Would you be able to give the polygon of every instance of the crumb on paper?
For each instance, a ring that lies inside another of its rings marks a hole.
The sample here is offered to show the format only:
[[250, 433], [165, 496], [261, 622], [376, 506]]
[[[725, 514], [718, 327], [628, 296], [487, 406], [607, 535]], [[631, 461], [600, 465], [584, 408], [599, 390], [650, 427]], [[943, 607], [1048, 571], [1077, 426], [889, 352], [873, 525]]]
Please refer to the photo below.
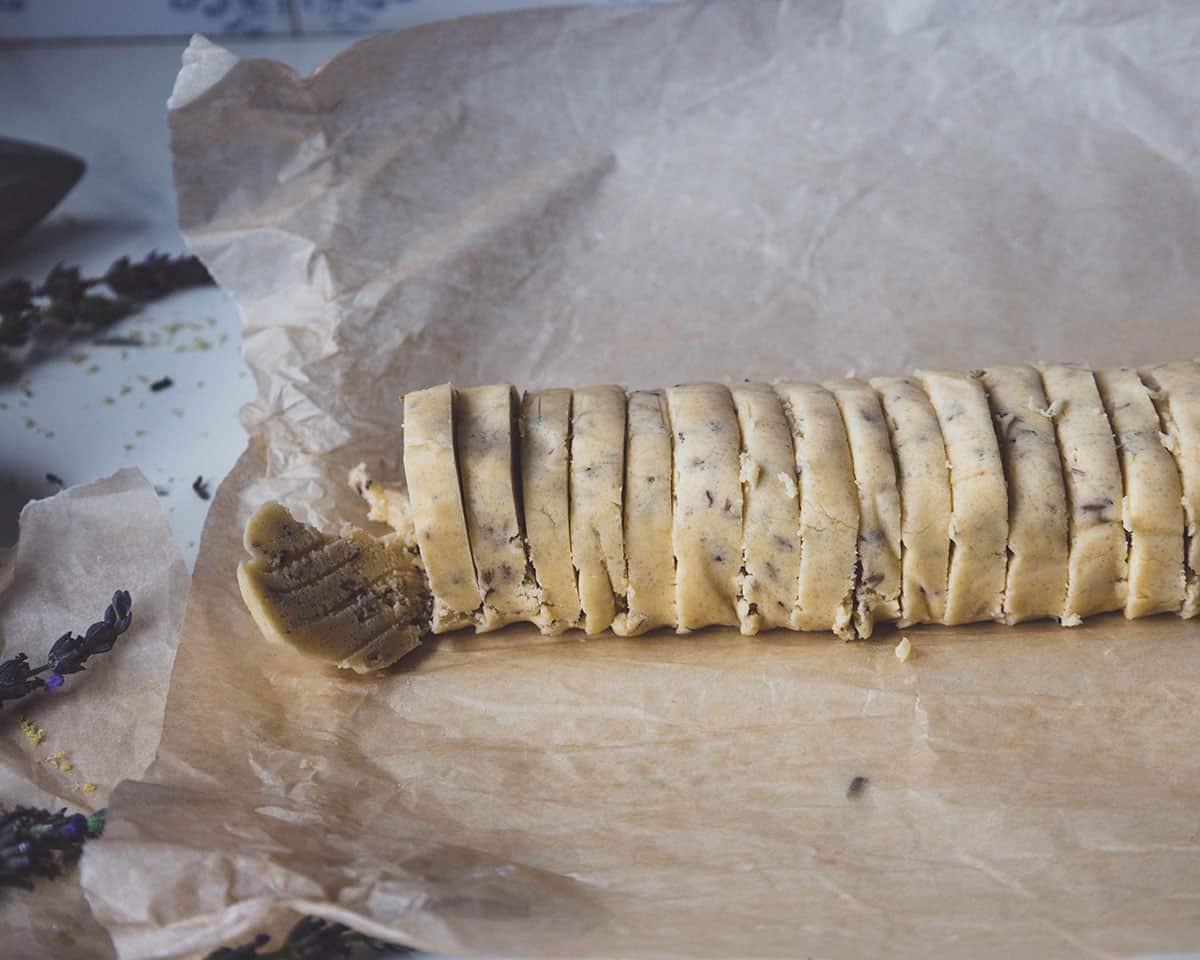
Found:
[[20, 728], [25, 737], [33, 746], [40, 746], [45, 739], [45, 730], [25, 718], [20, 718]]
[[1028, 403], [1029, 409], [1047, 418], [1052, 420], [1060, 414], [1063, 408], [1064, 401], [1060, 398], [1044, 408], [1039, 407], [1032, 399]]
[[897, 644], [894, 651], [896, 658], [902, 662], [907, 662], [910, 658], [912, 654], [913, 648], [912, 644], [908, 637], [904, 636]]
[[64, 773], [69, 772], [74, 769], [74, 765], [67, 759], [64, 751], [60, 750], [46, 757], [47, 764]]
[[98, 788], [97, 784], [90, 782], [84, 782], [72, 785], [72, 791], [87, 794], [94, 793]]

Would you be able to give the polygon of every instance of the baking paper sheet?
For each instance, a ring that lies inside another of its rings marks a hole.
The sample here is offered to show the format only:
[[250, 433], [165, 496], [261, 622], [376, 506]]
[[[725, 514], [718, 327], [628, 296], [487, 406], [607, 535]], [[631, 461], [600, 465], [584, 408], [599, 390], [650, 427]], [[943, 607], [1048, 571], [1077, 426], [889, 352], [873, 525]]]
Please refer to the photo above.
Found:
[[[142, 774], [152, 759], [160, 737], [169, 676], [188, 587], [187, 571], [155, 490], [138, 470], [124, 470], [111, 477], [69, 489], [49, 499], [30, 503], [22, 512], [19, 543], [0, 557], [0, 661], [25, 651], [34, 663], [42, 663], [52, 643], [67, 630], [79, 634], [102, 616], [115, 589], [128, 589], [133, 600], [133, 624], [109, 653], [91, 659], [82, 673], [71, 675], [60, 689], [6, 704], [0, 714], [0, 803], [89, 812], [104, 808], [117, 781]], [[115, 955], [107, 933], [93, 920], [78, 883], [77, 869], [57, 880], [38, 880], [34, 892], [0, 888], [0, 954], [7, 960], [107, 960]], [[20, 720], [43, 735], [40, 744], [26, 735]], [[47, 759], [62, 752], [53, 765]]]
[[520, 956], [1121, 957], [1200, 945], [1200, 654], [1197, 622], [1100, 618], [1072, 631], [1045, 624], [909, 630], [914, 659], [893, 657], [894, 630], [859, 644], [783, 633], [746, 640], [725, 629], [633, 639], [540, 638], [521, 626], [486, 636], [448, 635], [386, 675], [358, 679], [262, 644], [234, 586], [244, 519], [272, 496], [327, 528], [365, 515], [343, 478], [362, 459], [383, 479], [400, 480], [400, 393], [439, 382], [644, 386], [715, 377], [823, 377], [1042, 359], [1132, 364], [1200, 354], [1200, 8], [1191, 2], [819, 2], [815, 0], [524, 12], [436, 25], [361, 42], [306, 79], [277, 63], [239, 60], [200, 38], [187, 51], [169, 113], [181, 220], [187, 239], [241, 306], [258, 398], [245, 412], [250, 448], [215, 498], [200, 550], [158, 758], [145, 778], [117, 788], [108, 838], [85, 855], [82, 881], [123, 957], [168, 957], [209, 949], [304, 911], [338, 918], [379, 936], [451, 953]]

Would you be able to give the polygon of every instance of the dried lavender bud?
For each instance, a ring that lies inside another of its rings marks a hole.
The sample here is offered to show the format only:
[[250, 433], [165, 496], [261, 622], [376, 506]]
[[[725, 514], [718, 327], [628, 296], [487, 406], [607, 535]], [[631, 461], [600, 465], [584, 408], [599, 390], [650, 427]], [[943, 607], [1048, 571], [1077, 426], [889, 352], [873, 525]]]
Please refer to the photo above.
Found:
[[377, 953], [387, 952], [394, 957], [416, 952], [411, 948], [387, 943], [360, 933], [342, 924], [307, 915], [296, 923], [278, 948], [262, 952], [270, 941], [269, 935], [259, 934], [248, 943], [235, 947], [223, 947], [208, 954], [205, 960], [315, 960], [348, 960], [355, 955], [355, 947], [360, 946]]
[[67, 866], [77, 860], [86, 841], [102, 835], [105, 822], [105, 810], [86, 816], [80, 813], [68, 814], [64, 808], [56, 812], [36, 808], [19, 806], [11, 809], [0, 807], [0, 887], [11, 886], [32, 889], [36, 878], [50, 879], [59, 876]]
[[150, 302], [161, 298], [177, 290], [198, 286], [211, 285], [214, 281], [202, 263], [195, 257], [173, 257], [153, 251], [140, 263], [131, 263], [128, 257], [123, 257], [112, 264], [103, 279], [106, 284], [117, 294], [141, 302]]
[[18, 313], [33, 306], [33, 287], [27, 280], [20, 278], [14, 278], [0, 285], [0, 314]]
[[199, 498], [206, 501], [210, 499], [211, 494], [207, 483], [204, 481], [202, 476], [198, 476], [191, 486], [193, 490]]
[[[64, 676], [85, 670], [84, 664], [89, 657], [110, 651], [119, 636], [128, 629], [132, 621], [132, 606], [130, 594], [126, 591], [117, 591], [105, 612], [103, 620], [93, 623], [81, 637], [66, 632], [56, 640], [47, 656], [47, 662], [31, 669], [24, 653], [0, 664], [0, 702], [19, 699], [41, 689], [51, 691], [62, 685]], [[40, 677], [45, 673], [50, 673], [48, 677]]]
[[149, 384], [149, 389], [153, 392], [160, 392], [173, 386], [174, 382], [169, 376], [165, 376]]
[[45, 479], [50, 483], [61, 487], [65, 486], [63, 479], [56, 474], [48, 471], [45, 475]]

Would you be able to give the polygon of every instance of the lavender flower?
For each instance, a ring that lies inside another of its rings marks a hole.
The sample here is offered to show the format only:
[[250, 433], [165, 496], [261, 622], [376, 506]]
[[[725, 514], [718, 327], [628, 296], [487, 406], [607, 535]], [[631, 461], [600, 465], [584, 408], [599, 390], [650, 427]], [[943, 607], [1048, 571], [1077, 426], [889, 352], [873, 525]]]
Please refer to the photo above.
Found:
[[0, 887], [11, 886], [32, 889], [37, 878], [50, 879], [58, 876], [79, 857], [85, 842], [101, 835], [105, 822], [105, 810], [88, 815], [79, 813], [67, 814], [65, 808], [55, 812], [38, 808], [18, 806], [10, 810], [0, 806]]

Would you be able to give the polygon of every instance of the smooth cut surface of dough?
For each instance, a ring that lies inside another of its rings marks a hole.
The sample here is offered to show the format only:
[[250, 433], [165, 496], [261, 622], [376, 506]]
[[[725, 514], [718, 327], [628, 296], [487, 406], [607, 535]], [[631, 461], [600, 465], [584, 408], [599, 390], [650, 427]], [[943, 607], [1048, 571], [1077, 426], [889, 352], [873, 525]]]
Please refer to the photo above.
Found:
[[980, 376], [988, 396], [1008, 485], [1009, 556], [1004, 597], [1004, 620], [1010, 624], [1043, 617], [1059, 617], [1063, 613], [1067, 587], [1069, 544], [1067, 500], [1062, 468], [1053, 423], [1046, 413], [1048, 404], [1038, 371], [1029, 366], [991, 367]]
[[870, 637], [875, 621], [894, 621], [900, 619], [901, 567], [901, 531], [900, 500], [890, 436], [876, 392], [864, 381], [853, 378], [827, 382], [824, 386], [832, 392], [841, 410], [850, 446], [859, 505], [858, 547], [860, 568], [855, 605], [855, 629], [859, 636]]
[[517, 621], [534, 621], [541, 607], [540, 592], [529, 570], [518, 504], [518, 489], [513, 460], [517, 394], [510, 384], [472, 387], [456, 392], [454, 402], [455, 433], [468, 533], [479, 589], [484, 599], [478, 629], [485, 632]]
[[609, 628], [617, 612], [624, 612], [627, 584], [623, 539], [623, 492], [626, 397], [624, 389], [611, 384], [577, 389], [573, 395], [571, 461], [570, 465], [571, 539], [573, 562], [577, 572], [584, 628], [590, 636]]
[[952, 548], [943, 623], [958, 624], [1002, 618], [1006, 573], [1008, 526], [1007, 492], [1001, 459], [986, 395], [980, 383], [968, 374], [928, 371], [916, 372], [938, 417], [950, 467]]
[[789, 625], [797, 630], [831, 630], [847, 640], [854, 637], [853, 613], [856, 583], [858, 524], [858, 504], [849, 443], [840, 411], [833, 395], [817, 384], [782, 380], [775, 384], [792, 432], [800, 501], [801, 562], [797, 604]]
[[717, 383], [694, 383], [667, 389], [669, 415], [674, 436], [674, 502], [672, 537], [676, 568], [676, 628], [681, 632], [712, 625], [737, 625], [738, 578], [741, 565], [742, 497], [740, 478], [740, 436], [737, 417], [729, 389]]
[[902, 580], [900, 626], [928, 622], [939, 623], [944, 619], [950, 549], [951, 497], [947, 455], [937, 415], [922, 387], [915, 379], [907, 378], [874, 378], [869, 383], [877, 391], [886, 418], [896, 459], [901, 507]]
[[1186, 576], [1185, 600], [1180, 614], [1189, 619], [1200, 614], [1200, 491], [1200, 363], [1193, 361], [1176, 361], [1149, 367], [1141, 372], [1152, 393], [1170, 449], [1174, 455], [1181, 477], [1185, 518]]
[[429, 629], [431, 598], [414, 548], [395, 535], [380, 541], [356, 529], [335, 538], [299, 522], [279, 503], [268, 502], [255, 513], [245, 528], [244, 543], [252, 558], [239, 564], [237, 575], [242, 597], [264, 637], [312, 658], [364, 673], [385, 668], [418, 646]]
[[1043, 385], [1054, 421], [1068, 498], [1070, 539], [1068, 593], [1061, 618], [1064, 625], [1077, 625], [1084, 617], [1098, 613], [1124, 609], [1127, 592], [1127, 543], [1122, 517], [1123, 485], [1114, 437], [1091, 370], [1079, 364], [1040, 365]]
[[746, 382], [731, 387], [741, 435], [741, 455], [740, 476], [743, 494], [742, 572], [740, 576], [737, 610], [742, 634], [753, 635], [761, 629], [788, 627], [798, 602], [801, 553], [799, 497], [791, 430], [778, 395], [769, 384]]
[[627, 570], [627, 610], [616, 614], [611, 628], [616, 635], [629, 636], [676, 624], [674, 561], [672, 534], [672, 438], [665, 391], [633, 391], [628, 398], [624, 503], [624, 541]]
[[541, 593], [541, 605], [535, 620], [542, 633], [557, 634], [578, 624], [581, 607], [570, 545], [569, 469], [572, 392], [568, 389], [548, 389], [524, 394], [520, 425], [520, 464], [526, 540], [530, 559]]
[[476, 579], [463, 505], [454, 441], [453, 414], [453, 389], [448, 383], [407, 394], [404, 398], [404, 466], [415, 536], [433, 595], [433, 631], [443, 633], [474, 624], [479, 614], [482, 598]]
[[1182, 490], [1177, 462], [1165, 445], [1159, 416], [1147, 389], [1136, 371], [1129, 368], [1097, 370], [1094, 376], [1116, 439], [1123, 479], [1124, 497], [1122, 515], [1125, 529], [1129, 533], [1128, 580], [1125, 614], [1128, 619], [1166, 612], [1180, 612], [1185, 589]]

